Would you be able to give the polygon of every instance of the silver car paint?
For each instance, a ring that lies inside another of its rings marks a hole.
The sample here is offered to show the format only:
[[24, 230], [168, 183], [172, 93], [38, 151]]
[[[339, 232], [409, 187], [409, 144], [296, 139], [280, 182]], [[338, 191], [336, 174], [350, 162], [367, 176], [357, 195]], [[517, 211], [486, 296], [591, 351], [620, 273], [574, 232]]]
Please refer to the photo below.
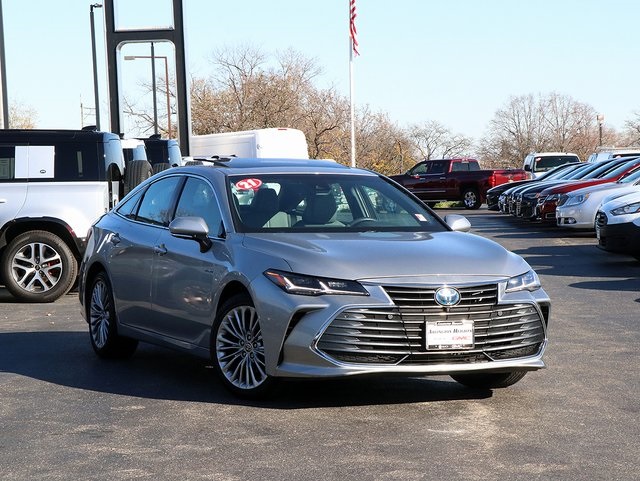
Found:
[[[212, 238], [215, 246], [209, 251], [199, 256], [197, 243], [192, 240], [172, 238], [167, 228], [153, 228], [141, 245], [153, 245], [160, 238], [171, 253], [164, 266], [150, 267], [159, 257], [148, 250], [140, 251], [131, 243], [117, 248], [112, 242], [110, 229], [136, 223], [124, 219], [112, 211], [99, 222], [90, 241], [81, 269], [80, 298], [83, 305], [88, 273], [95, 262], [104, 266], [114, 286], [121, 334], [205, 356], [209, 355], [210, 329], [223, 287], [232, 282], [240, 283], [249, 291], [260, 317], [263, 328], [267, 374], [281, 376], [334, 376], [381, 372], [424, 373], [447, 373], [473, 371], [501, 371], [538, 369], [544, 367], [542, 360], [546, 338], [538, 354], [526, 358], [477, 364], [387, 365], [349, 364], [338, 362], [317, 351], [315, 343], [338, 312], [354, 307], [371, 308], [395, 305], [379, 284], [438, 286], [493, 283], [500, 285], [498, 302], [532, 304], [540, 313], [540, 306], [549, 304], [549, 299], [543, 289], [504, 294], [504, 286], [508, 278], [525, 273], [531, 268], [523, 259], [493, 242], [476, 235], [456, 232], [422, 233], [349, 233], [328, 235], [324, 233], [298, 233], [243, 234], [234, 232], [231, 212], [224, 201], [220, 202], [226, 238]], [[312, 297], [287, 294], [262, 275], [266, 269], [277, 269], [318, 276], [361, 280], [370, 296], [324, 296]], [[208, 167], [188, 167], [177, 170], [205, 176], [215, 187], [216, 192], [224, 192], [225, 178], [221, 173]], [[145, 312], [149, 307], [148, 301], [140, 300], [161, 287], [166, 290], [163, 295], [155, 294], [161, 328]], [[115, 274], [110, 265], [121, 255], [125, 258], [120, 266], [126, 275]], [[194, 278], [201, 293], [190, 298], [185, 292]], [[285, 339], [287, 329], [294, 316], [302, 317]], [[175, 329], [185, 319], [190, 323], [186, 330]], [[189, 283], [179, 282], [182, 275], [188, 278]], [[341, 168], [334, 169], [341, 174], [350, 175]], [[376, 175], [360, 171], [355, 171], [360, 175]], [[174, 173], [157, 174], [153, 179]], [[176, 266], [182, 265], [186, 270], [182, 272]], [[288, 172], [293, 169], [276, 168]]]

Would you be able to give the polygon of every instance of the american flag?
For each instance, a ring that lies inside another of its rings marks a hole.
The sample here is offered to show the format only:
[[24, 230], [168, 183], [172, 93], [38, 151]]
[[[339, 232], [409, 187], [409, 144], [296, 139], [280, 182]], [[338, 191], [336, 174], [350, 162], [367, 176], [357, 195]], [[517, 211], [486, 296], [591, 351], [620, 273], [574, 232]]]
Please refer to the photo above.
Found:
[[355, 22], [356, 16], [357, 18], [355, 0], [350, 0], [350, 35], [353, 52], [355, 55], [359, 55], [357, 38], [357, 32]]

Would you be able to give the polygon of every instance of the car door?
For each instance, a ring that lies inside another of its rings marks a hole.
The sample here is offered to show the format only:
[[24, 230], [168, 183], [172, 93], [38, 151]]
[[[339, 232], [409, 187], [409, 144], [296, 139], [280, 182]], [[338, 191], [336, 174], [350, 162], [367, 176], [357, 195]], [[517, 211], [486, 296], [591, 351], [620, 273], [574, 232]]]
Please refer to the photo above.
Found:
[[154, 251], [152, 278], [152, 288], [153, 330], [164, 336], [170, 342], [186, 343], [209, 348], [209, 330], [214, 318], [213, 303], [214, 293], [221, 280], [230, 268], [230, 255], [221, 234], [222, 218], [217, 198], [214, 194], [214, 190], [207, 180], [194, 176], [188, 176], [177, 203], [175, 217], [203, 217], [209, 228], [209, 236], [213, 242], [211, 247], [202, 252], [200, 244], [195, 240], [175, 237], [165, 229], [157, 240]]
[[174, 203], [182, 178], [178, 176], [170, 176], [153, 183], [145, 190], [127, 201], [116, 210], [123, 220], [115, 224], [107, 242], [111, 243], [109, 267], [120, 322], [129, 326], [147, 330], [153, 330], [153, 314], [151, 310], [151, 294], [152, 268], [158, 239], [168, 228]]

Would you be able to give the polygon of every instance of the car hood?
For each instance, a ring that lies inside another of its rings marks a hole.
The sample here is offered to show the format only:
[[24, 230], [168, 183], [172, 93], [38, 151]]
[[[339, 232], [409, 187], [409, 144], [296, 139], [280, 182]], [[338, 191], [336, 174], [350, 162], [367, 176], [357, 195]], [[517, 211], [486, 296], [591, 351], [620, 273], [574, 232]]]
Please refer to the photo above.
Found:
[[245, 247], [265, 255], [281, 258], [288, 264], [293, 272], [325, 277], [352, 279], [372, 279], [408, 277], [421, 278], [437, 276], [442, 282], [469, 281], [478, 276], [489, 278], [504, 278], [521, 274], [530, 269], [527, 263], [519, 256], [508, 251], [497, 243], [473, 234], [456, 232], [420, 233], [363, 232], [359, 233], [289, 233], [247, 234], [243, 241]]

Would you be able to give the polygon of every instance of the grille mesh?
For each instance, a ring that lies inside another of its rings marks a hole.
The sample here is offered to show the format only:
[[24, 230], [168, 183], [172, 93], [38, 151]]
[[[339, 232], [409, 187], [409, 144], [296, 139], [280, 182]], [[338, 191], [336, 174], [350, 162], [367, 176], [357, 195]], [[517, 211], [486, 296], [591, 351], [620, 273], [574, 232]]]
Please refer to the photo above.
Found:
[[[422, 288], [384, 286], [385, 290], [395, 303], [396, 308], [370, 309], [350, 309], [342, 312], [334, 319], [319, 339], [317, 347], [327, 355], [342, 362], [387, 364], [408, 363], [428, 364], [445, 362], [449, 363], [488, 362], [497, 359], [510, 359], [537, 354], [544, 339], [543, 322], [534, 306], [527, 304], [497, 305], [497, 285], [458, 287], [462, 299], [456, 307], [444, 308], [435, 302], [435, 291], [441, 286]], [[474, 349], [452, 351], [427, 351], [425, 345], [425, 329], [427, 321], [456, 321], [474, 320]]]

